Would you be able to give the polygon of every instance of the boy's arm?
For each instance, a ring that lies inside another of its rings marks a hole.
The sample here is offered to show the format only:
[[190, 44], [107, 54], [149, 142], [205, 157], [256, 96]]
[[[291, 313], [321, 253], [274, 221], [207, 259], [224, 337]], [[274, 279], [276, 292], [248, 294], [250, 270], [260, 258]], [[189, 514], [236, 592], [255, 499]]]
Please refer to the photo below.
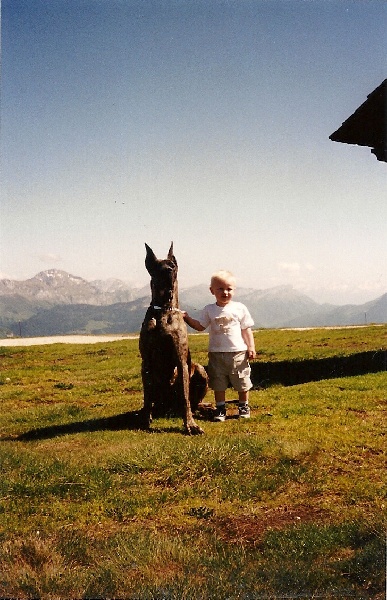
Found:
[[184, 320], [189, 326], [197, 331], [204, 331], [205, 329], [198, 320], [191, 318], [186, 311], [181, 311]]
[[248, 358], [251, 359], [255, 359], [256, 357], [255, 343], [253, 335], [253, 333], [250, 327], [249, 328], [243, 329], [242, 328], [241, 334], [242, 332], [242, 337], [247, 346]]

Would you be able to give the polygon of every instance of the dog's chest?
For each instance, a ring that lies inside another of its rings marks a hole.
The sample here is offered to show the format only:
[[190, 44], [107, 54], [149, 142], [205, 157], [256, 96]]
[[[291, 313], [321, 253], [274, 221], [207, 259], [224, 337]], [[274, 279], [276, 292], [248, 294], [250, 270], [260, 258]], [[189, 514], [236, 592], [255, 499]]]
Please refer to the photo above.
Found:
[[174, 335], [177, 333], [185, 334], [185, 324], [179, 312], [170, 310], [170, 311], [156, 313], [151, 316], [145, 321], [145, 330], [156, 335]]

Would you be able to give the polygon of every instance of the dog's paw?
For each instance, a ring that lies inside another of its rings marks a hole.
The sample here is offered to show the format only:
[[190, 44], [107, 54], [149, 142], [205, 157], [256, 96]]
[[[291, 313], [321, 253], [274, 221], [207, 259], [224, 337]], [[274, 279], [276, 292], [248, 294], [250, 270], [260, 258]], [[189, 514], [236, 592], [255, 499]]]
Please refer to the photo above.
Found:
[[152, 416], [150, 415], [142, 409], [139, 413], [139, 429], [146, 430], [150, 429], [152, 421]]
[[199, 435], [204, 434], [204, 430], [198, 425], [195, 422], [190, 424], [185, 427], [185, 431], [187, 435]]

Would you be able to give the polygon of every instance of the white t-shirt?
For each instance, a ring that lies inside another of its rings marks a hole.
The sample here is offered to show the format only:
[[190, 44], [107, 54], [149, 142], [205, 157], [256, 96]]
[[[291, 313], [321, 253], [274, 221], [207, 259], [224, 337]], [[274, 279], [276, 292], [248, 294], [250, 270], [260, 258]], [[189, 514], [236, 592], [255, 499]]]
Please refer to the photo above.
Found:
[[245, 351], [247, 347], [242, 337], [242, 330], [253, 326], [254, 322], [246, 306], [239, 302], [232, 301], [223, 307], [217, 305], [216, 303], [205, 306], [198, 320], [204, 328], [209, 328], [209, 352], [232, 352]]

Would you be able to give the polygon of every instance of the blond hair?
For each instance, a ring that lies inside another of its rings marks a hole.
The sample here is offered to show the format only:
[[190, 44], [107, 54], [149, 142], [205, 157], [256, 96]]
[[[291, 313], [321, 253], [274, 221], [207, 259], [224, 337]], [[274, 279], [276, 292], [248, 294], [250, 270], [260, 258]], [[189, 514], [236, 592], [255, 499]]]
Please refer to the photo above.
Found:
[[230, 271], [224, 270], [220, 270], [212, 274], [211, 279], [211, 286], [212, 288], [215, 282], [215, 281], [219, 281], [224, 282], [231, 284], [235, 286], [236, 282], [236, 278], [235, 277]]

